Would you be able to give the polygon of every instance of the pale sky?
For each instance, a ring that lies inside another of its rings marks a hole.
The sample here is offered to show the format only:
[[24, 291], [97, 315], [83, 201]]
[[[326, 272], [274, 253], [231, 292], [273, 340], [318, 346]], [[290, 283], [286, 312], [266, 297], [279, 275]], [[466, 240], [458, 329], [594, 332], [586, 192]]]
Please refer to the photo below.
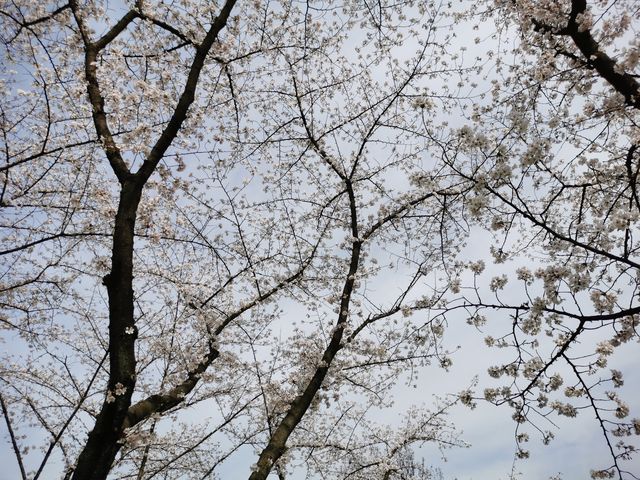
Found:
[[[441, 469], [446, 480], [507, 480], [511, 472], [515, 448], [514, 434], [515, 422], [510, 418], [512, 411], [506, 406], [496, 407], [480, 401], [474, 410], [461, 406], [453, 407], [449, 418], [462, 433], [460, 438], [470, 443], [470, 447], [446, 450], [446, 462], [439, 451], [427, 445], [418, 451], [417, 458], [424, 457], [425, 463]], [[396, 412], [401, 412], [411, 405], [422, 404], [426, 407], [432, 406], [434, 395], [454, 394], [468, 387], [474, 377], [478, 377], [477, 395], [482, 397], [482, 390], [487, 386], [502, 385], [486, 375], [487, 367], [497, 362], [496, 357], [502, 354], [512, 357], [512, 350], [502, 352], [486, 347], [483, 340], [484, 335], [508, 331], [508, 317], [487, 312], [489, 323], [482, 334], [466, 323], [466, 318], [460, 314], [449, 315], [444, 343], [451, 348], [461, 347], [453, 357], [453, 365], [448, 373], [436, 367], [426, 368], [421, 374], [416, 389], [401, 384], [395, 388], [397, 400]], [[580, 480], [589, 478], [589, 469], [608, 466], [610, 462], [606, 446], [598, 425], [590, 409], [583, 409], [575, 419], [561, 418], [554, 414], [550, 417], [558, 426], [540, 424], [553, 432], [556, 438], [547, 446], [543, 446], [540, 438], [531, 428], [523, 427], [531, 436], [528, 446], [532, 458], [516, 462], [516, 470], [527, 480], [544, 480], [561, 472], [563, 480]], [[618, 391], [629, 404], [632, 418], [640, 416], [640, 350], [636, 342], [619, 348], [610, 359], [609, 368], [617, 368], [625, 374], [625, 385]], [[470, 260], [487, 259], [487, 269], [484, 279], [526, 264], [525, 259], [495, 267], [491, 265], [489, 250], [489, 236], [474, 229], [462, 256]], [[250, 464], [255, 463], [256, 455], [245, 447], [223, 464], [218, 473], [221, 478], [232, 480], [248, 478]], [[6, 433], [6, 425], [2, 422], [0, 431], [3, 441], [0, 451], [0, 480], [14, 480], [19, 475]], [[484, 46], [473, 47], [468, 30], [463, 29], [460, 33], [469, 49], [468, 55], [482, 54]], [[640, 458], [623, 464], [628, 470], [640, 472]], [[507, 290], [504, 295], [517, 294], [517, 289]], [[393, 287], [393, 280], [388, 278], [390, 291]], [[394, 421], [391, 415], [380, 420]], [[300, 312], [288, 312], [293, 318]], [[289, 478], [296, 480], [296, 473]]]

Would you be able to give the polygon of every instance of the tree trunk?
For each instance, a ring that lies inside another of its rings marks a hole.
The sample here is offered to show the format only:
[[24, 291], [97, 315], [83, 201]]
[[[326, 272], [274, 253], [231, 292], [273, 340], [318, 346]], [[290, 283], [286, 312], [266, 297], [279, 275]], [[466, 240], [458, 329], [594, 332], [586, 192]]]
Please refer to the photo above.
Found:
[[73, 476], [73, 480], [92, 480], [105, 479], [122, 444], [119, 442], [123, 433], [123, 424], [129, 407], [136, 380], [135, 373], [136, 362], [134, 348], [137, 332], [134, 321], [133, 264], [134, 231], [137, 209], [141, 195], [141, 188], [132, 181], [125, 181], [122, 186], [113, 235], [112, 266], [111, 272], [104, 277], [103, 282], [107, 288], [109, 300], [109, 343], [110, 379], [106, 398], [93, 430], [89, 434], [87, 442], [79, 457]]

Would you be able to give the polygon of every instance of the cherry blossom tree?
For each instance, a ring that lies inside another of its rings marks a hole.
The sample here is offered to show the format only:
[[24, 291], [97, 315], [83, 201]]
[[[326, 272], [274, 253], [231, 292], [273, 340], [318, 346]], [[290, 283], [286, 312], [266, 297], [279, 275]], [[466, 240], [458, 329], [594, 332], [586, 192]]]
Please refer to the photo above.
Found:
[[[4, 57], [13, 68], [4, 77], [2, 117], [3, 145], [3, 327], [11, 344], [2, 363], [2, 411], [22, 478], [40, 478], [62, 471], [67, 478], [152, 477], [199, 478], [214, 474], [224, 460], [249, 446], [257, 455], [250, 479], [266, 478], [272, 470], [281, 478], [303, 458], [308, 471], [354, 478], [404, 478], [407, 471], [429, 473], [411, 461], [413, 445], [432, 441], [444, 447], [461, 443], [443, 415], [455, 399], [407, 413], [395, 429], [375, 424], [373, 411], [391, 406], [389, 392], [405, 371], [435, 361], [448, 364], [440, 345], [442, 323], [410, 320], [412, 312], [437, 302], [447, 284], [423, 285], [457, 248], [451, 240], [463, 230], [455, 206], [466, 188], [429, 152], [436, 145], [414, 136], [423, 121], [415, 102], [426, 102], [426, 78], [434, 78], [443, 113], [463, 99], [445, 88], [450, 78], [464, 78], [474, 65], [447, 65], [447, 32], [437, 33], [434, 25], [447, 17], [439, 4], [419, 5], [407, 19], [401, 5], [252, 3], [222, 2], [171, 3], [138, 1], [120, 5], [73, 1], [51, 5], [9, 2], [2, 5]], [[406, 269], [392, 290], [381, 295], [379, 283], [401, 265]], [[399, 62], [400, 49], [410, 44], [414, 53]]]
[[[446, 415], [452, 404], [478, 401], [472, 389], [398, 412], [394, 407], [394, 387], [428, 374], [427, 366], [449, 367], [452, 358], [443, 341], [448, 323], [460, 310], [479, 329], [487, 308], [509, 315], [511, 328], [503, 338], [487, 338], [488, 344], [514, 349], [514, 362], [489, 367], [491, 376], [512, 378], [503, 388], [485, 390], [486, 400], [512, 405], [518, 425], [538, 427], [535, 412], [573, 416], [585, 406], [595, 412], [614, 465], [592, 472], [595, 478], [634, 478], [623, 462], [633, 454], [633, 441], [615, 445], [640, 429], [614, 388], [623, 382], [622, 372], [606, 370], [607, 358], [623, 343], [637, 339], [635, 234], [637, 217], [637, 47], [631, 13], [616, 2], [589, 8], [582, 2], [490, 2], [483, 13], [438, 2], [324, 2], [76, 1], [35, 4], [27, 0], [1, 3], [3, 54], [7, 68], [2, 84], [2, 318], [5, 345], [0, 376], [0, 398], [7, 438], [22, 478], [215, 478], [228, 460], [251, 458], [250, 480], [301, 472], [311, 478], [437, 478], [415, 455], [415, 447], [429, 442], [442, 449], [463, 444]], [[465, 237], [477, 225], [493, 228], [495, 268], [517, 262], [525, 248], [535, 259], [486, 282], [489, 292], [480, 287], [487, 258], [471, 263], [458, 259]], [[479, 36], [490, 23], [495, 49], [474, 56], [458, 32], [477, 27]], [[518, 276], [520, 300], [502, 299], [511, 276]], [[521, 39], [516, 53], [506, 50], [515, 37]]]
[[[555, 414], [572, 418], [579, 414], [595, 417], [603, 436], [603, 445], [610, 453], [611, 463], [591, 470], [592, 478], [638, 478], [632, 464], [640, 431], [640, 420], [630, 417], [629, 406], [617, 391], [624, 383], [623, 371], [607, 368], [608, 360], [621, 345], [638, 341], [638, 222], [640, 205], [637, 192], [640, 95], [638, 78], [640, 53], [637, 35], [637, 13], [625, 2], [572, 0], [564, 2], [505, 1], [487, 3], [488, 15], [496, 18], [497, 30], [509, 38], [520, 37], [516, 48], [507, 45], [494, 51], [499, 79], [493, 79], [489, 105], [477, 105], [469, 121], [443, 150], [452, 168], [475, 185], [466, 205], [468, 215], [494, 232], [492, 274], [504, 265], [502, 274], [487, 278], [484, 259], [468, 263], [466, 280], [455, 282], [466, 287], [444, 310], [463, 309], [474, 326], [483, 326], [489, 313], [509, 320], [509, 328], [500, 337], [488, 336], [485, 343], [495, 348], [512, 348], [512, 361], [489, 367], [489, 376], [509, 379], [505, 385], [484, 389], [484, 399], [497, 404], [509, 404], [514, 410], [519, 457], [528, 458], [526, 424], [534, 426], [546, 444], [554, 437], [551, 419]], [[472, 392], [464, 393], [467, 404], [475, 401]]]

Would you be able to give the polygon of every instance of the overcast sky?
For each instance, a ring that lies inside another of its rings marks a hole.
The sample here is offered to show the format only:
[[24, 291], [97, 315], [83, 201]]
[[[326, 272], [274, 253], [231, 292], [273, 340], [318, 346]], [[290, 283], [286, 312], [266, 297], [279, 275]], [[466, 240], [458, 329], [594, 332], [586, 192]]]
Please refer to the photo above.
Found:
[[[441, 469], [446, 480], [494, 480], [507, 479], [512, 470], [515, 447], [514, 435], [515, 423], [511, 418], [512, 411], [506, 406], [496, 407], [480, 401], [474, 410], [461, 406], [454, 407], [450, 413], [450, 419], [461, 432], [461, 438], [470, 444], [470, 448], [458, 448], [445, 451], [446, 460], [438, 450], [427, 445], [417, 452], [427, 464]], [[447, 317], [448, 327], [444, 339], [446, 347], [458, 350], [453, 357], [453, 365], [448, 372], [434, 366], [421, 371], [416, 388], [402, 384], [395, 388], [397, 400], [394, 412], [381, 414], [380, 421], [394, 422], [394, 416], [412, 405], [432, 406], [436, 395], [454, 394], [468, 387], [474, 378], [478, 378], [477, 395], [481, 396], [483, 388], [503, 384], [488, 377], [486, 371], [489, 366], [497, 363], [500, 355], [513, 356], [513, 350], [500, 351], [488, 348], [483, 341], [485, 335], [503, 333], [509, 329], [509, 318], [504, 315], [488, 315], [490, 321], [482, 334], [467, 324], [464, 315], [455, 313]], [[554, 424], [541, 420], [540, 426], [553, 432], [556, 438], [547, 446], [542, 445], [540, 437], [529, 427], [523, 428], [532, 436], [528, 446], [532, 458], [517, 462], [515, 470], [522, 473], [522, 479], [533, 480], [546, 479], [560, 472], [565, 480], [577, 480], [589, 478], [589, 469], [608, 466], [610, 462], [606, 445], [592, 411], [584, 408], [575, 419], [562, 418], [554, 414], [549, 418]], [[625, 385], [620, 389], [621, 395], [629, 404], [632, 418], [640, 416], [640, 352], [636, 342], [621, 347], [611, 359], [609, 367], [625, 372]], [[474, 228], [462, 256], [469, 260], [486, 259], [488, 267], [483, 278], [514, 270], [527, 264], [528, 260], [522, 258], [501, 266], [491, 266], [489, 250], [490, 236]], [[247, 478], [251, 464], [255, 462], [256, 454], [248, 448], [244, 448], [239, 455], [234, 456], [220, 468], [220, 477], [226, 479]], [[4, 442], [0, 451], [0, 480], [11, 480], [19, 476], [6, 434], [6, 425], [2, 423], [0, 430]], [[481, 55], [486, 45], [474, 46], [466, 26], [458, 34], [469, 50], [468, 56]], [[629, 470], [640, 472], [640, 459], [626, 465]], [[392, 293], [395, 286], [393, 278], [387, 278], [388, 290]], [[293, 319], [301, 312], [289, 311], [288, 315]], [[507, 289], [503, 295], [515, 294], [516, 290]], [[287, 318], [282, 323], [288, 325]]]

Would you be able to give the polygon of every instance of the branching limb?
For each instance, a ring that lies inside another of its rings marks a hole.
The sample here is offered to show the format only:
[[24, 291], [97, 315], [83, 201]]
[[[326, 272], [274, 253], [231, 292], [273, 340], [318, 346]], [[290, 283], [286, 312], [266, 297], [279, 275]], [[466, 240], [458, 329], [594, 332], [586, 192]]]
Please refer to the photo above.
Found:
[[16, 436], [13, 429], [10, 417], [4, 398], [0, 392], [0, 405], [2, 408], [3, 413], [11, 441], [16, 460], [20, 468], [21, 476], [23, 480], [27, 480], [27, 477], [23, 462], [22, 456], [19, 445], [18, 445]]

